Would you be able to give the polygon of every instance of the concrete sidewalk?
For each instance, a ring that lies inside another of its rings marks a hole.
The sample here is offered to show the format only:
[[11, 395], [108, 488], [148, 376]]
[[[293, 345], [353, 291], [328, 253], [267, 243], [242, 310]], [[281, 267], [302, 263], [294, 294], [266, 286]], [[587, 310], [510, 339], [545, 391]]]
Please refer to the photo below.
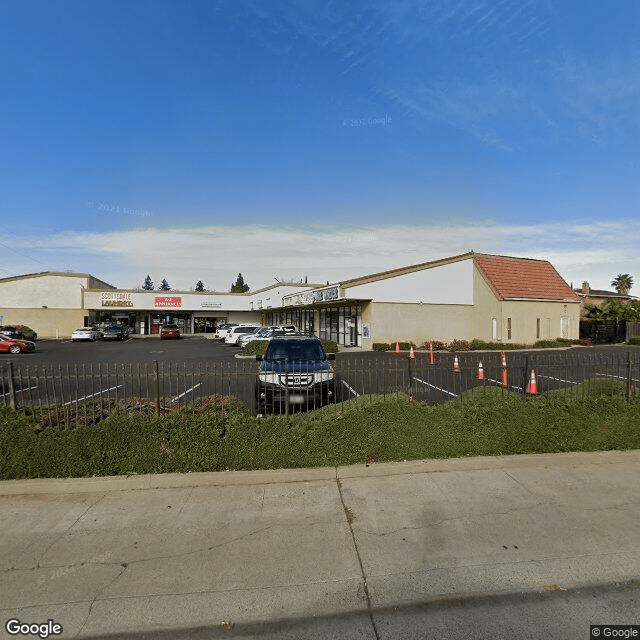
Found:
[[[640, 574], [640, 451], [477, 458], [367, 465], [338, 468], [0, 482], [0, 613], [3, 637], [10, 637], [3, 624], [12, 617], [31, 624], [51, 620], [64, 626], [62, 637], [252, 637], [267, 625], [319, 620], [328, 628], [348, 624], [348, 637], [387, 638], [400, 637], [380, 622], [382, 614], [437, 602], [453, 603], [508, 594], [545, 593], [637, 581]], [[638, 623], [638, 611], [629, 612]]]

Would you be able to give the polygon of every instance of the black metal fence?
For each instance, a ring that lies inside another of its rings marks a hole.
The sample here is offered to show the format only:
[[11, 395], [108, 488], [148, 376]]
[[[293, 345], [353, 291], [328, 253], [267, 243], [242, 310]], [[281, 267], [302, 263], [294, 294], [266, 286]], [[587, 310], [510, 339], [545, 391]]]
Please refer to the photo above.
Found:
[[628, 324], [632, 324], [622, 320], [616, 320], [609, 322], [601, 322], [594, 319], [584, 319], [580, 321], [579, 335], [581, 339], [588, 339], [594, 344], [616, 343], [623, 342], [628, 339]]
[[253, 359], [236, 360], [232, 363], [185, 363], [77, 364], [42, 366], [10, 361], [0, 364], [0, 399], [10, 408], [22, 407], [49, 413], [51, 424], [96, 423], [114, 411], [140, 413], [151, 416], [162, 415], [183, 408], [205, 409], [212, 399], [232, 396], [239, 399], [253, 413], [285, 413], [316, 409], [326, 402], [338, 411], [344, 403], [362, 405], [378, 397], [406, 394], [418, 401], [438, 404], [457, 399], [463, 402], [474, 399], [487, 388], [533, 397], [548, 394], [579, 396], [594, 394], [620, 395], [631, 401], [638, 398], [637, 390], [640, 386], [640, 359], [638, 351], [621, 348], [618, 352], [605, 354], [586, 349], [548, 352], [505, 352], [504, 360], [499, 352], [436, 353], [432, 355], [420, 352], [413, 359], [406, 353], [384, 353], [340, 354], [332, 364], [334, 372], [333, 387], [329, 398], [308, 393], [307, 380], [285, 372], [294, 385], [276, 401], [264, 407], [256, 394], [257, 364]]

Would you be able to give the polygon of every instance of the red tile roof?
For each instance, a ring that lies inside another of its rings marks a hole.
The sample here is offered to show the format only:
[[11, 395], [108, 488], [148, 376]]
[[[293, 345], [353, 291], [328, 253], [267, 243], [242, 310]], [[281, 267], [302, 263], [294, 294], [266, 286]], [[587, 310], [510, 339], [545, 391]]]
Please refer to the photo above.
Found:
[[549, 261], [482, 254], [474, 254], [474, 262], [485, 276], [499, 298], [523, 298], [576, 301], [580, 298], [563, 279]]

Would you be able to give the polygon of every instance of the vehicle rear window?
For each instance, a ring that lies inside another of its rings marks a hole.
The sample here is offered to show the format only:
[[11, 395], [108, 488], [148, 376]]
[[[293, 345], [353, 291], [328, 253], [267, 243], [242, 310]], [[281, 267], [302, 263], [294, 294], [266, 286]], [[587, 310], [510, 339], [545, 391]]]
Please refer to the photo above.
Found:
[[266, 356], [266, 360], [285, 360], [293, 362], [298, 361], [320, 361], [325, 359], [324, 353], [320, 344], [315, 342], [279, 342], [275, 343], [272, 341], [268, 349]]

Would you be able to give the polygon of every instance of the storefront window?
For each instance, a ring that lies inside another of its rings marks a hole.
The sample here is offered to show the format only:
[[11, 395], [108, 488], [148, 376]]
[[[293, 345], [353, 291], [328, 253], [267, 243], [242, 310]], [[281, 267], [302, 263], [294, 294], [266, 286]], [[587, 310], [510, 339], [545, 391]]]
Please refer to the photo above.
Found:
[[320, 309], [320, 337], [346, 346], [359, 346], [361, 337], [361, 308], [358, 304], [354, 306], [345, 306]]

